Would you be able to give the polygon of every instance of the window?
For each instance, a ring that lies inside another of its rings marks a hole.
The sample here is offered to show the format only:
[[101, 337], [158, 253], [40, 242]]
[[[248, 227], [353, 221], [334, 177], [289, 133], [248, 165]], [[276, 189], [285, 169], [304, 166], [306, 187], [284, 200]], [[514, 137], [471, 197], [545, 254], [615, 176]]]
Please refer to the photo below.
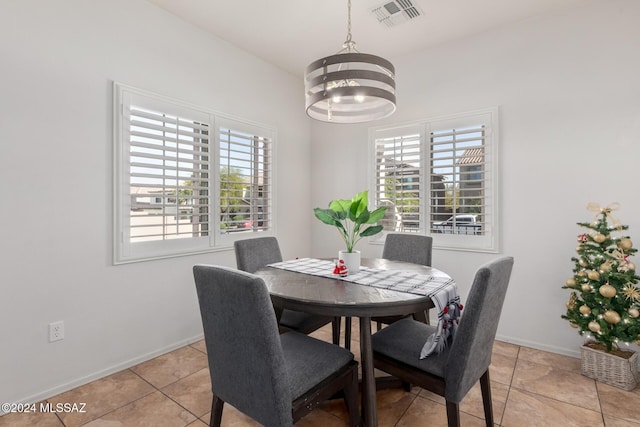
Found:
[[230, 246], [238, 236], [259, 232], [266, 235], [272, 231], [273, 208], [271, 183], [273, 131], [263, 126], [228, 117], [115, 83], [114, 88], [115, 123], [114, 248], [114, 263], [120, 263], [210, 251]]
[[271, 140], [266, 137], [257, 135], [249, 129], [245, 130], [241, 123], [232, 123], [228, 121], [219, 127], [220, 161], [220, 179], [219, 190], [220, 208], [219, 213], [221, 229], [228, 233], [238, 233], [266, 231], [271, 228], [271, 219], [269, 213], [271, 209], [271, 183], [270, 179], [271, 163]]
[[386, 230], [414, 232], [419, 232], [424, 218], [423, 209], [421, 201], [424, 196], [421, 192], [420, 184], [421, 176], [423, 152], [421, 141], [422, 137], [421, 129], [411, 126], [401, 129], [379, 130], [375, 141], [376, 175], [376, 187], [374, 191], [377, 206], [387, 206], [386, 215], [380, 223]]
[[371, 136], [375, 160], [373, 192], [376, 205], [388, 207], [386, 216], [381, 223], [387, 231], [426, 234], [433, 235], [435, 247], [464, 250], [497, 251], [498, 234], [497, 225], [497, 191], [498, 157], [497, 146], [498, 112], [496, 108], [468, 113], [426, 120], [396, 127], [372, 129]]

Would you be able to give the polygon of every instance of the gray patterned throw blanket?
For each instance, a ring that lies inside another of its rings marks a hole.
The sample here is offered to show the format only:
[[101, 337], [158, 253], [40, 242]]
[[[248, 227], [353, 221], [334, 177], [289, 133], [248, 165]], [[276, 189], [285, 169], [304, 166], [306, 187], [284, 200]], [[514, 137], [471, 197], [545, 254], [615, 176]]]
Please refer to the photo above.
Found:
[[459, 321], [461, 306], [455, 282], [446, 274], [436, 271], [429, 275], [415, 273], [408, 271], [374, 269], [366, 267], [360, 267], [360, 272], [342, 277], [333, 273], [335, 265], [331, 261], [308, 258], [303, 258], [270, 264], [267, 266], [286, 270], [351, 282], [358, 284], [426, 296], [430, 297], [438, 311], [438, 325], [435, 333], [428, 337], [420, 355], [421, 359], [438, 352], [445, 348], [449, 338], [453, 336]]

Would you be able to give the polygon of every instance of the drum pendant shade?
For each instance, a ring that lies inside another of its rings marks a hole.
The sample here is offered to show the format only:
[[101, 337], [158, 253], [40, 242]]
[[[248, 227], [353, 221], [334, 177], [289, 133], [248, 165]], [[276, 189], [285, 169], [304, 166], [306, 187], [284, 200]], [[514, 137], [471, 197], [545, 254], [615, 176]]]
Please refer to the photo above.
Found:
[[396, 110], [395, 83], [395, 70], [391, 62], [378, 56], [358, 52], [355, 48], [355, 42], [351, 41], [350, 0], [348, 4], [349, 23], [347, 39], [344, 43], [343, 50], [333, 55], [322, 58], [311, 63], [305, 70], [305, 85], [306, 111], [308, 116], [316, 120], [333, 123], [361, 123], [381, 119], [389, 116]]

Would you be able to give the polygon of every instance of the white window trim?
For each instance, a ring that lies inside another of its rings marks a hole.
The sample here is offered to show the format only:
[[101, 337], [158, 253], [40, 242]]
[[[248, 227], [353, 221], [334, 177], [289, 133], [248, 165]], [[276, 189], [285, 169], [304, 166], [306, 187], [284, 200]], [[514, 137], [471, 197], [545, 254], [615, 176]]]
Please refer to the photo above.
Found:
[[[446, 123], [452, 127], [463, 126], [468, 123], [479, 124], [473, 119], [479, 116], [487, 116], [489, 122], [485, 139], [491, 147], [490, 153], [486, 155], [487, 162], [491, 162], [490, 176], [485, 180], [491, 187], [491, 202], [489, 206], [491, 215], [490, 232], [483, 236], [472, 236], [429, 233], [428, 227], [421, 226], [420, 234], [433, 236], [433, 247], [437, 249], [475, 252], [498, 253], [500, 249], [501, 239], [501, 223], [500, 219], [501, 205], [501, 187], [500, 183], [501, 171], [500, 155], [501, 147], [499, 112], [498, 106], [466, 112], [444, 115], [386, 126], [375, 127], [369, 129], [369, 182], [370, 205], [375, 207], [376, 181], [376, 138], [396, 135], [407, 130], [419, 132], [421, 136], [421, 181], [424, 177], [425, 185], [420, 185], [421, 210], [424, 214], [422, 220], [424, 224], [430, 223], [430, 211], [429, 207], [430, 199], [428, 191], [431, 187], [429, 159], [430, 142], [429, 135], [434, 126], [442, 127], [442, 123]], [[390, 231], [384, 230], [378, 237], [369, 240], [370, 244], [381, 245]]]
[[[271, 227], [267, 230], [259, 233], [259, 237], [275, 235], [276, 229], [276, 185], [273, 172], [276, 167], [276, 129], [271, 126], [218, 112], [113, 81], [113, 261], [114, 265], [220, 251], [233, 249], [233, 241], [258, 236], [252, 233], [231, 233], [223, 235], [219, 233], [220, 221], [218, 213], [220, 209], [218, 193], [219, 179], [216, 169], [219, 164], [219, 129], [221, 123], [234, 123], [245, 129], [259, 129], [261, 135], [271, 139], [271, 204], [270, 217]], [[128, 130], [125, 122], [124, 107], [125, 96], [141, 96], [180, 108], [198, 111], [209, 118], [208, 123], [210, 125], [209, 140], [211, 147], [209, 168], [210, 186], [211, 190], [209, 216], [210, 231], [209, 236], [129, 244], [125, 241], [128, 231], [127, 215], [131, 208], [131, 200], [129, 186], [129, 175], [125, 167], [129, 154], [124, 148], [129, 146], [127, 140]]]

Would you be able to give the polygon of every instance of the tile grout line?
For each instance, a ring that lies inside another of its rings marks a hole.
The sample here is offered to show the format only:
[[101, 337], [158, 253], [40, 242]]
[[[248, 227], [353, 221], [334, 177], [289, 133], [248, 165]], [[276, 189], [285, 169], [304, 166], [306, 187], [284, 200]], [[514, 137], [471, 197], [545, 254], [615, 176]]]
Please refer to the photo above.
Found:
[[[529, 390], [516, 387], [511, 384], [509, 386], [509, 393], [512, 387], [516, 390], [538, 396], [575, 407], [581, 409], [600, 413], [603, 419], [603, 426], [604, 424], [604, 413], [602, 409], [602, 404], [600, 398], [599, 388], [597, 386], [597, 381], [592, 379], [590, 380], [594, 385], [596, 392], [598, 407], [597, 411], [586, 407], [577, 405], [566, 401], [561, 400]], [[578, 374], [578, 372], [549, 364], [527, 359], [522, 359], [523, 362], [532, 363], [546, 366], [550, 366], [555, 369], [575, 374]], [[518, 346], [518, 354], [516, 358], [516, 367], [518, 361], [520, 358], [520, 352], [523, 346]], [[514, 369], [514, 374], [512, 377], [511, 383], [512, 383], [515, 375], [515, 366]]]
[[[156, 388], [160, 393], [179, 406], [189, 413], [196, 417], [196, 420], [200, 420], [202, 421], [202, 418], [208, 413], [206, 412], [200, 416], [197, 415], [193, 412], [177, 401], [162, 390], [163, 389]], [[189, 377], [196, 374], [197, 373], [201, 371], [197, 371], [191, 374], [190, 374], [183, 378], [181, 380]], [[165, 387], [167, 387], [173, 383], [166, 385]], [[208, 421], [204, 424], [209, 424]]]
[[[137, 398], [126, 403], [118, 407], [104, 413], [95, 418], [81, 424], [80, 427], [89, 423], [97, 420], [122, 408], [133, 403], [143, 399], [151, 395], [156, 391], [158, 391], [156, 387], [151, 384], [135, 372], [130, 368], [118, 372], [128, 371], [127, 370], [131, 372], [140, 378], [151, 386], [154, 390]], [[69, 427], [64, 423], [65, 427]]]
[[396, 422], [394, 423], [394, 427], [397, 427], [407, 413], [412, 404], [414, 403], [419, 396], [420, 392], [419, 392], [415, 394], [414, 397], [409, 404], [398, 418]]
[[[509, 398], [513, 384], [517, 364], [519, 359], [522, 346], [518, 345], [512, 374], [508, 385], [507, 394], [505, 401], [504, 409], [503, 409], [501, 417], [498, 423], [498, 426], [503, 427], [503, 422], [509, 400]], [[494, 423], [495, 425], [495, 418]]]
[[[134, 371], [129, 369], [137, 376], [152, 387], [155, 391], [132, 401], [122, 406], [122, 407], [126, 406], [131, 403], [135, 402], [154, 393], [154, 392], [158, 392], [177, 405], [192, 415], [197, 419], [191, 422], [195, 422], [197, 420], [201, 420], [201, 418], [178, 402], [166, 393], [160, 388], [151, 383], [139, 374]], [[167, 387], [183, 379], [195, 374], [195, 373], [190, 374], [185, 377], [168, 384], [163, 387]], [[207, 414], [205, 413], [202, 417]], [[200, 350], [194, 349], [198, 351]]]

